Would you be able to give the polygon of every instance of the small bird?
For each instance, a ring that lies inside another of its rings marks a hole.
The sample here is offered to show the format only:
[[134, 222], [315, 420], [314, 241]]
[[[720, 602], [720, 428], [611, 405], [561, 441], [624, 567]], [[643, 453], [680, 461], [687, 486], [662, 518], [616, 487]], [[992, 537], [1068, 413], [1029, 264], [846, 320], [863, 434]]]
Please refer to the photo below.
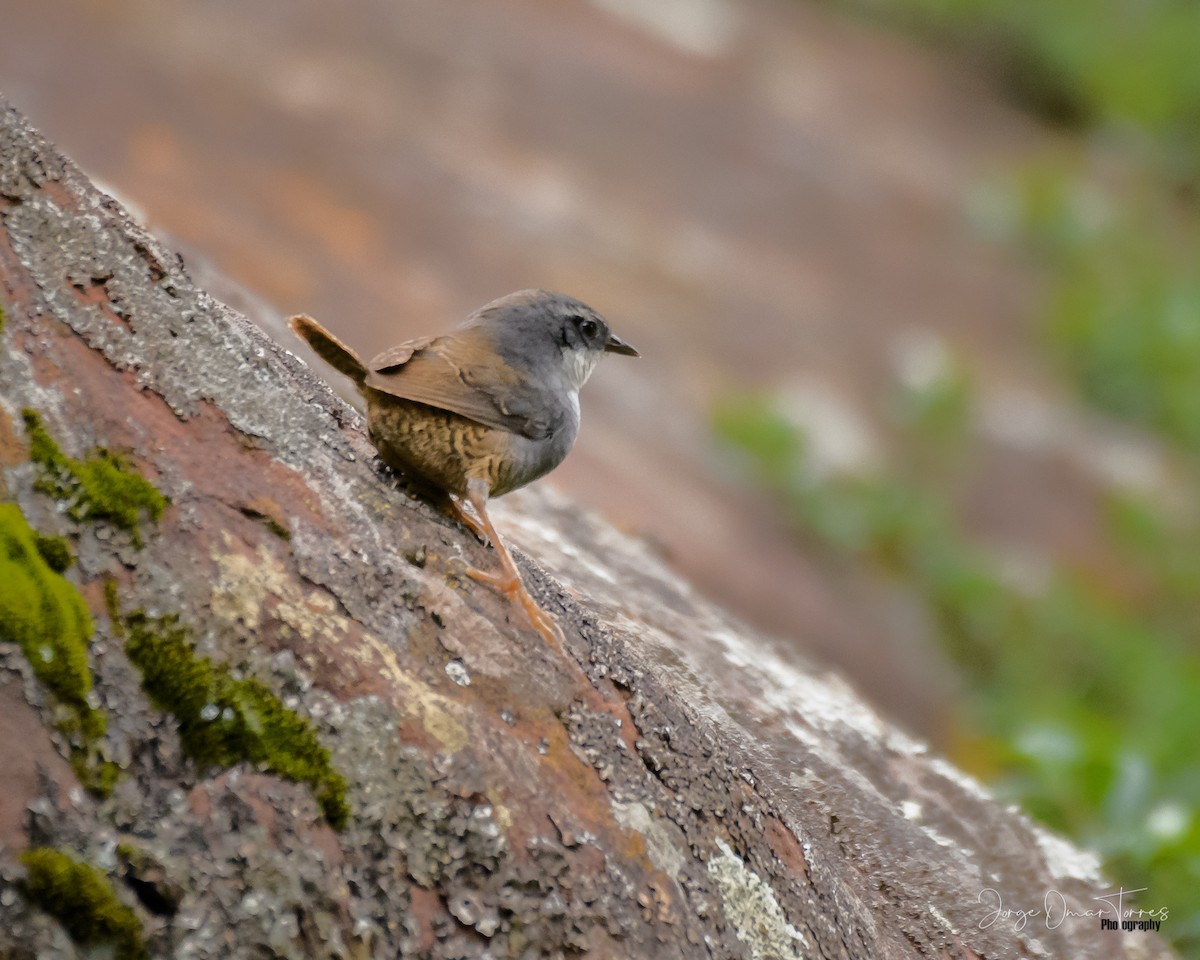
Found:
[[637, 357], [639, 351], [612, 333], [604, 319], [594, 309], [566, 295], [542, 290], [524, 290], [502, 297], [478, 309], [457, 329], [446, 335], [409, 340], [379, 354], [368, 364], [308, 315], [292, 316], [288, 325], [324, 360], [354, 382], [366, 402], [369, 436], [384, 462], [404, 475], [423, 497], [461, 521], [497, 550], [502, 568], [497, 575], [469, 568], [467, 574], [520, 603], [535, 628], [550, 642], [563, 642], [559, 628], [527, 592], [514, 561], [487, 515], [488, 501], [534, 481], [558, 466], [573, 446], [580, 424], [579, 392], [605, 352]]

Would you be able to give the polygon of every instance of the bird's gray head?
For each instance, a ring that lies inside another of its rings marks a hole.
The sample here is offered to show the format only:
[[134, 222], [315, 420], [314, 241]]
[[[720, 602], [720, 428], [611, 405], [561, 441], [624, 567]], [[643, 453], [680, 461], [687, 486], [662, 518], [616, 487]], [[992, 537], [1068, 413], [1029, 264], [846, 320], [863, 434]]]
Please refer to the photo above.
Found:
[[582, 302], [562, 294], [541, 290], [524, 290], [505, 296], [482, 307], [469, 318], [466, 325], [479, 327], [486, 331], [499, 355], [513, 367], [535, 377], [546, 378], [556, 370], [573, 390], [579, 390], [587, 380], [601, 356], [606, 352], [638, 356], [636, 349], [613, 334], [602, 316]]

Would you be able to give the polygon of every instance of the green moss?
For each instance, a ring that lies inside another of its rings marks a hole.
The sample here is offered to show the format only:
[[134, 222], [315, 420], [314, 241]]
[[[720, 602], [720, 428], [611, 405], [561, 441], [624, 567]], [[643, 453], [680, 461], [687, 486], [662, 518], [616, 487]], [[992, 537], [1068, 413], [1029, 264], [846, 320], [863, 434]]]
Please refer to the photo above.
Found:
[[123, 771], [116, 762], [102, 758], [99, 754], [95, 744], [90, 744], [87, 748], [73, 750], [71, 760], [71, 766], [82, 786], [97, 797], [104, 798], [110, 796]]
[[120, 455], [99, 447], [83, 461], [66, 456], [43, 426], [37, 412], [26, 408], [22, 413], [30, 443], [32, 461], [41, 466], [41, 475], [35, 485], [38, 490], [56, 498], [68, 501], [68, 515], [78, 521], [90, 518], [107, 520], [131, 533], [135, 544], [141, 546], [140, 523], [144, 514], [156, 521], [160, 518], [168, 500]]
[[36, 548], [49, 567], [57, 573], [61, 573], [68, 569], [74, 562], [68, 540], [63, 537], [37, 534], [35, 538], [35, 544]]
[[228, 667], [196, 654], [186, 628], [174, 617], [155, 619], [137, 611], [125, 617], [126, 653], [143, 674], [143, 686], [156, 706], [176, 717], [183, 747], [200, 768], [226, 768], [244, 761], [255, 763], [283, 777], [310, 785], [326, 819], [337, 829], [345, 825], [349, 811], [345, 800], [346, 780], [332, 767], [331, 756], [306, 720], [284, 706], [266, 686], [253, 678], [237, 679]]
[[88, 661], [88, 643], [93, 631], [93, 622], [77, 589], [53, 568], [38, 549], [38, 536], [28, 525], [20, 509], [15, 504], [0, 504], [0, 638], [20, 646], [38, 679], [72, 715], [60, 725], [64, 733], [80, 732], [87, 741], [104, 735], [105, 715], [89, 706], [87, 697], [92, 688], [92, 676]]
[[123, 640], [125, 636], [124, 624], [122, 619], [117, 592], [117, 583], [114, 578], [109, 577], [104, 580], [104, 588], [105, 606], [110, 618], [112, 632], [118, 638]]
[[98, 742], [106, 730], [106, 715], [87, 703], [94, 682], [88, 660], [88, 646], [94, 625], [78, 589], [59, 574], [72, 562], [69, 548], [62, 538], [41, 536], [29, 527], [20, 509], [15, 504], [0, 504], [0, 639], [19, 645], [40, 683], [51, 692], [58, 704], [55, 726], [71, 741], [71, 764], [81, 784], [97, 795], [107, 797], [120, 774], [120, 767], [99, 757]]
[[61, 924], [75, 943], [83, 947], [108, 947], [117, 960], [144, 960], [149, 956], [143, 942], [141, 924], [133, 910], [120, 901], [107, 877], [95, 868], [75, 860], [71, 856], [50, 848], [35, 848], [22, 853], [20, 860], [28, 872], [23, 886], [25, 894], [32, 903], [52, 916]]

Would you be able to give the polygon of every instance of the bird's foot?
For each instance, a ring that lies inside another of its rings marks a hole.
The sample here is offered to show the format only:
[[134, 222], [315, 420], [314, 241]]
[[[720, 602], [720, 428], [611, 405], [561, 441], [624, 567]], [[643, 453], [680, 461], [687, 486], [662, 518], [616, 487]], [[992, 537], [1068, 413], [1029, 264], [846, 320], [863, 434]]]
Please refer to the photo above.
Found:
[[521, 606], [531, 624], [547, 642], [558, 645], [561, 650], [565, 645], [565, 637], [561, 629], [550, 614], [541, 608], [529, 592], [519, 576], [508, 576], [501, 574], [492, 574], [473, 568], [466, 568], [466, 574], [474, 580], [489, 586], [506, 596], [510, 602], [516, 602]]

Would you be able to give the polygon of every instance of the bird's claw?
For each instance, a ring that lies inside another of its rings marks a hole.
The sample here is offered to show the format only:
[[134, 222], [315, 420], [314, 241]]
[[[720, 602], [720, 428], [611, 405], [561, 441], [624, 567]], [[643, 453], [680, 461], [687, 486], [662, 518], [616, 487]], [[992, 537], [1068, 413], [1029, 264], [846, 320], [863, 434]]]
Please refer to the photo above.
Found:
[[468, 566], [464, 572], [472, 579], [491, 587], [506, 596], [510, 602], [515, 601], [519, 603], [531, 624], [547, 641], [562, 648], [565, 644], [565, 636], [553, 617], [541, 608], [530, 594], [520, 578], [488, 573]]

